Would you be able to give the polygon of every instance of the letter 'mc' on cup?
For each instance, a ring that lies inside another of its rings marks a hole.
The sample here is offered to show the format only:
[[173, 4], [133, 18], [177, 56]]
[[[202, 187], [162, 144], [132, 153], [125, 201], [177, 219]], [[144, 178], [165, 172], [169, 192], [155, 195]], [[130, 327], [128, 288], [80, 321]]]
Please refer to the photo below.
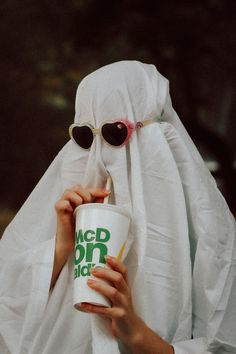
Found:
[[[88, 287], [87, 281], [90, 276], [90, 270], [92, 267], [105, 266], [105, 256], [110, 255], [121, 259], [129, 233], [130, 219], [129, 213], [118, 206], [109, 204], [93, 203], [81, 205], [75, 209], [76, 224], [75, 233], [74, 271], [74, 307], [79, 310], [82, 302], [92, 303], [96, 305], [110, 307], [109, 300], [97, 292]], [[98, 281], [104, 281], [100, 279]]]

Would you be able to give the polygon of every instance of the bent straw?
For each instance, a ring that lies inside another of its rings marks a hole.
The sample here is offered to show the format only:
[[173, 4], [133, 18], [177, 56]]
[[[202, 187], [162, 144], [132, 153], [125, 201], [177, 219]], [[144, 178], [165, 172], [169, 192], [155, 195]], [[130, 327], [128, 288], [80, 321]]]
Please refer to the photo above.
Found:
[[[108, 176], [105, 188], [106, 190], [110, 190], [111, 189], [111, 185], [112, 181], [110, 174], [109, 177]], [[105, 197], [103, 202], [104, 204], [108, 204], [109, 200], [109, 195]]]

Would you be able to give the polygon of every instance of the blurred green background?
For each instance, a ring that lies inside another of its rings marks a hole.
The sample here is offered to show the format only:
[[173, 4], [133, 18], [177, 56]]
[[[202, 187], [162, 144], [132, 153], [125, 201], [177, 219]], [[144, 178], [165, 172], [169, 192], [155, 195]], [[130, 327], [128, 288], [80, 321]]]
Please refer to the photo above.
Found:
[[170, 80], [170, 89], [174, 106], [213, 174], [232, 211], [236, 212], [235, 172], [236, 166], [235, 112], [236, 108], [235, 95], [236, 12], [235, 1], [214, 0], [196, 1], [156, 1], [60, 0], [1, 0], [0, 10], [1, 62], [0, 60], [1, 128], [0, 160], [1, 165], [0, 184], [0, 231], [2, 231], [37, 183], [49, 164], [68, 139], [67, 127], [74, 120], [74, 100], [77, 85], [85, 75], [105, 64], [124, 59], [133, 59], [155, 64], [158, 70]]

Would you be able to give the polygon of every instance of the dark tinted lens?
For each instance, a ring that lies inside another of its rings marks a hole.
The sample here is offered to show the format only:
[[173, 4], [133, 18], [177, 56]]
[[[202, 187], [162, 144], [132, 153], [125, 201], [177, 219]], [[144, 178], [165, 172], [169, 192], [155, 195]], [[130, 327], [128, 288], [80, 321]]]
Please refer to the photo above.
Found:
[[87, 149], [91, 147], [93, 140], [93, 133], [91, 129], [87, 126], [80, 126], [82, 127], [76, 126], [78, 127], [73, 127], [72, 134], [74, 139], [78, 145], [85, 149]]
[[102, 134], [105, 140], [110, 144], [114, 146], [118, 146], [122, 145], [125, 141], [127, 137], [128, 133], [127, 128], [125, 124], [121, 122], [117, 122], [113, 123], [108, 123], [103, 125], [102, 130]]

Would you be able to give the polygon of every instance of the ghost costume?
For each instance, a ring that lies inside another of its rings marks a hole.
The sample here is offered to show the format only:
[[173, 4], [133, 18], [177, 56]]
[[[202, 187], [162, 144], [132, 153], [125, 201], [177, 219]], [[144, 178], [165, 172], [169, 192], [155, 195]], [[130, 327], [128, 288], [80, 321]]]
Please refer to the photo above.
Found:
[[216, 354], [236, 353], [236, 266], [235, 221], [215, 183], [198, 152], [172, 107], [167, 80], [156, 70], [155, 66], [133, 61], [122, 61], [101, 68], [82, 80], [77, 90], [75, 123], [87, 122], [98, 128], [102, 122], [125, 118], [134, 123], [155, 116], [161, 116], [161, 121], [147, 126], [134, 133], [129, 144], [115, 149], [96, 136], [90, 149], [84, 150], [71, 140], [64, 146], [4, 233], [0, 246], [0, 354], [99, 354], [104, 352], [117, 354], [126, 352], [122, 345], [113, 338], [107, 322], [99, 317], [77, 311], [73, 306], [73, 255], [65, 264], [52, 291], [50, 287], [54, 256], [56, 221], [55, 204], [65, 189], [77, 184], [87, 187], [104, 187], [108, 172], [112, 176], [113, 186], [111, 200], [126, 209], [132, 216], [130, 236], [133, 241], [125, 262], [128, 268], [135, 309], [149, 327], [174, 346], [175, 354], [199, 354], [208, 352]]

